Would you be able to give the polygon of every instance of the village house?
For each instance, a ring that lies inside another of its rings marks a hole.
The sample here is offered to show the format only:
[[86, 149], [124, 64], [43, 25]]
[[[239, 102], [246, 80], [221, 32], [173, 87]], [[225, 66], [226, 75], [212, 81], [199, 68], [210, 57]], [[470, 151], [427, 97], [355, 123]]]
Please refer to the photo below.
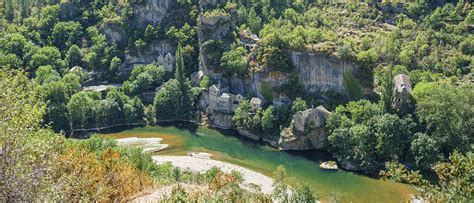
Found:
[[395, 98], [393, 102], [394, 107], [399, 109], [402, 114], [406, 113], [409, 110], [413, 107], [412, 95], [412, 87], [411, 82], [408, 76], [404, 74], [399, 74], [394, 77], [395, 87], [394, 92], [395, 90]]
[[172, 72], [173, 70], [173, 66], [175, 63], [175, 57], [170, 53], [166, 53], [166, 54], [158, 56], [156, 61], [156, 65], [161, 66], [163, 66], [166, 71], [168, 72]]
[[195, 72], [191, 74], [191, 82], [192, 86], [196, 87], [200, 86], [200, 84], [204, 76], [204, 72], [202, 71], [197, 71], [199, 72]]
[[263, 103], [261, 99], [256, 97], [254, 97], [250, 100], [250, 104], [251, 106], [253, 112], [254, 110], [254, 112], [261, 108]]
[[247, 30], [244, 30], [239, 32], [239, 43], [248, 51], [249, 51], [254, 48], [259, 46], [258, 43], [260, 40], [260, 38], [256, 35]]
[[240, 101], [244, 99], [242, 95], [238, 94], [239, 95], [234, 95], [230, 93], [229, 92], [229, 87], [225, 87], [220, 83], [216, 84], [209, 87], [209, 105], [207, 111], [210, 113], [218, 112], [225, 113], [231, 113], [235, 111], [238, 106], [240, 102]]
[[272, 102], [273, 106], [278, 107], [285, 105], [291, 104], [291, 102], [292, 102], [290, 98], [283, 94], [281, 94], [278, 98], [274, 98]]

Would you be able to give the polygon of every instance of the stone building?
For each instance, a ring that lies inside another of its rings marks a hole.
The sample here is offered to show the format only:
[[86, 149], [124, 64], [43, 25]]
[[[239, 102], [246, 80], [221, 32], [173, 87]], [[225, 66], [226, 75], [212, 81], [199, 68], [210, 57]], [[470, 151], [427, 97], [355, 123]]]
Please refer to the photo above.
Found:
[[238, 95], [234, 95], [230, 93], [229, 92], [229, 87], [225, 87], [220, 83], [216, 84], [209, 87], [209, 101], [208, 112], [211, 113], [217, 112], [224, 113], [228, 114], [234, 112], [238, 106], [241, 100], [243, 100], [243, 96], [239, 94]]
[[202, 71], [198, 71], [191, 74], [191, 82], [192, 86], [198, 87], [198, 85], [199, 87], [201, 82], [204, 77], [204, 72]]
[[399, 109], [400, 113], [404, 114], [408, 112], [409, 110], [413, 108], [414, 104], [412, 97], [412, 87], [411, 82], [408, 76], [404, 74], [399, 74], [394, 77], [395, 87], [394, 92], [395, 90], [395, 98], [393, 102], [394, 107]]
[[279, 141], [279, 145], [281, 149], [286, 150], [299, 150], [320, 149], [324, 149], [327, 143], [326, 120], [331, 113], [326, 109], [322, 106], [318, 106], [318, 107], [305, 110], [306, 111], [301, 111], [294, 114], [290, 127], [286, 128], [281, 132], [281, 136]]
[[166, 54], [158, 56], [155, 63], [159, 66], [163, 66], [167, 72], [172, 72], [173, 70], [173, 66], [175, 63], [175, 57], [170, 53], [166, 53]]
[[253, 112], [254, 110], [254, 112], [261, 108], [263, 104], [263, 102], [260, 98], [254, 97], [250, 100], [250, 103], [251, 107]]
[[258, 44], [260, 40], [260, 38], [256, 35], [247, 30], [244, 30], [239, 32], [239, 43], [243, 46], [244, 46], [247, 51], [249, 51], [254, 48], [259, 46]]
[[274, 98], [272, 102], [273, 106], [278, 107], [285, 105], [291, 104], [291, 102], [292, 102], [290, 98], [285, 95], [281, 94], [278, 98]]

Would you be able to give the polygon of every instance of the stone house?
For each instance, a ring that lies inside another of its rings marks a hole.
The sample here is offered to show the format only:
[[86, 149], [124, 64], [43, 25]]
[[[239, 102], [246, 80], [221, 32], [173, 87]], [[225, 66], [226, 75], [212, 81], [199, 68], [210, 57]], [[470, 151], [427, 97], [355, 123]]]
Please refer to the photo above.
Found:
[[173, 70], [173, 66], [175, 63], [175, 57], [170, 53], [166, 53], [166, 54], [158, 56], [155, 63], [159, 66], [163, 66], [167, 72], [172, 72]]
[[412, 87], [411, 82], [409, 78], [406, 74], [399, 74], [394, 77], [395, 87], [394, 89], [395, 93], [395, 97], [393, 103], [394, 108], [398, 108], [401, 112], [403, 114], [410, 110], [414, 105], [414, 103], [412, 97]]
[[253, 34], [249, 31], [248, 30], [244, 30], [244, 31], [239, 32], [239, 41], [240, 45], [244, 46], [244, 48], [248, 51], [249, 51], [254, 48], [259, 46], [258, 44], [260, 40], [260, 39], [257, 35]]
[[261, 108], [263, 104], [263, 102], [260, 98], [254, 97], [250, 100], [250, 103], [251, 107], [253, 112], [254, 110], [254, 112]]
[[288, 104], [292, 104], [290, 103], [292, 102], [290, 98], [285, 95], [281, 94], [278, 98], [274, 98], [272, 102], [273, 106], [278, 107]]
[[209, 89], [209, 101], [208, 112], [210, 113], [219, 112], [228, 114], [234, 112], [238, 106], [240, 102], [240, 101], [244, 99], [242, 95], [238, 94], [239, 95], [234, 95], [229, 92], [229, 87], [225, 87], [221, 85], [221, 83], [216, 84], [218, 85], [212, 85]]
[[198, 85], [199, 87], [201, 82], [204, 77], [204, 72], [202, 71], [197, 71], [199, 72], [195, 72], [191, 74], [191, 82], [192, 86], [198, 87]]
[[326, 147], [327, 143], [326, 121], [331, 113], [326, 109], [322, 106], [317, 106], [319, 107], [309, 109], [295, 113], [292, 120], [290, 127], [286, 128], [281, 132], [280, 136], [279, 145], [281, 149], [286, 150], [300, 150], [319, 149], [323, 149]]

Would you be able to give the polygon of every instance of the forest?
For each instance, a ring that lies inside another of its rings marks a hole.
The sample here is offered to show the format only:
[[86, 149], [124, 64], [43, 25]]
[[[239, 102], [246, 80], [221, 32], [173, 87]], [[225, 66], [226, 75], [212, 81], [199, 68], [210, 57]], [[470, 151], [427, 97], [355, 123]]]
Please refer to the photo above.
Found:
[[[245, 85], [268, 73], [284, 75], [286, 80], [277, 86], [267, 81], [241, 95], [244, 99], [233, 110], [222, 114], [229, 117], [235, 129], [242, 129], [272, 140], [278, 140], [286, 130], [292, 128], [296, 114], [321, 105], [331, 112], [325, 123], [327, 137], [325, 150], [331, 153], [344, 168], [415, 185], [426, 200], [464, 202], [473, 201], [474, 141], [474, 6], [469, 0], [448, 1], [418, 0], [407, 3], [380, 2], [376, 1], [344, 3], [310, 0], [220, 0], [211, 4], [201, 0], [2, 0], [0, 4], [0, 150], [0, 166], [0, 201], [64, 200], [87, 201], [121, 201], [156, 184], [181, 183], [213, 184], [213, 194], [199, 199], [176, 187], [169, 201], [235, 201], [242, 197], [257, 201], [281, 200], [287, 202], [315, 201], [317, 197], [304, 185], [294, 188], [296, 195], [288, 197], [284, 169], [279, 169], [280, 189], [273, 197], [253, 193], [239, 188], [240, 174], [226, 174], [218, 169], [202, 174], [180, 171], [172, 166], [155, 164], [149, 155], [137, 149], [122, 148], [113, 141], [95, 137], [82, 142], [71, 138], [77, 132], [114, 126], [154, 125], [163, 121], [190, 121], [207, 125], [213, 115], [200, 107], [203, 97], [211, 86], [238, 79]], [[344, 72], [342, 91], [331, 89], [309, 90], [294, 61], [293, 53], [311, 53], [357, 67], [355, 74]], [[407, 106], [393, 105], [397, 97], [395, 76], [406, 75], [410, 81], [410, 94]], [[162, 17], [148, 16], [139, 12], [150, 2], [167, 6]], [[282, 94], [292, 102], [279, 105], [270, 102]], [[262, 107], [254, 110], [251, 100], [256, 96], [264, 101]], [[204, 69], [206, 74], [194, 85], [193, 74]], [[112, 84], [104, 91], [90, 91], [87, 87]], [[242, 35], [258, 37], [255, 43], [243, 43]], [[169, 63], [161, 50], [167, 50], [172, 56]], [[210, 29], [206, 22], [217, 19]], [[163, 61], [155, 60], [158, 51]], [[119, 192], [118, 185], [128, 185]]]

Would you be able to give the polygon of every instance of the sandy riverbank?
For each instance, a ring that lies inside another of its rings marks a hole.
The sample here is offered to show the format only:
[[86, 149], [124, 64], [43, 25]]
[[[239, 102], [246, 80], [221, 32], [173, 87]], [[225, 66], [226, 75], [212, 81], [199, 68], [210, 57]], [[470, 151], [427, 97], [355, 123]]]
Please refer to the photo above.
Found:
[[[215, 167], [221, 168], [221, 170], [227, 173], [234, 171], [239, 171], [244, 178], [242, 187], [250, 190], [254, 190], [256, 184], [262, 193], [271, 194], [273, 189], [272, 184], [272, 179], [262, 174], [237, 165], [211, 159], [212, 154], [201, 152], [190, 152], [188, 156], [165, 156], [159, 155], [153, 156], [154, 161], [159, 164], [162, 164], [167, 162], [171, 162], [173, 166], [177, 167], [184, 170], [188, 170], [196, 172], [203, 172]], [[145, 152], [153, 152], [163, 150], [169, 146], [161, 143], [163, 139], [159, 138], [142, 138], [132, 137], [130, 138], [117, 139], [118, 144], [122, 146], [129, 146], [142, 147]]]
[[170, 162], [176, 167], [182, 169], [189, 170], [197, 172], [203, 172], [215, 167], [221, 168], [222, 171], [229, 173], [233, 171], [238, 171], [242, 174], [243, 178], [243, 187], [253, 188], [250, 185], [256, 185], [261, 188], [261, 192], [267, 194], [271, 194], [273, 189], [272, 184], [272, 179], [262, 174], [245, 168], [240, 166], [220, 161], [192, 156], [153, 156], [153, 159], [159, 164], [163, 163]]
[[161, 138], [142, 138], [133, 137], [129, 138], [117, 139], [117, 141], [118, 145], [123, 146], [131, 146], [144, 148], [143, 149], [144, 152], [154, 152], [162, 150], [168, 147], [168, 145], [166, 144], [161, 144], [161, 143], [163, 139]]

